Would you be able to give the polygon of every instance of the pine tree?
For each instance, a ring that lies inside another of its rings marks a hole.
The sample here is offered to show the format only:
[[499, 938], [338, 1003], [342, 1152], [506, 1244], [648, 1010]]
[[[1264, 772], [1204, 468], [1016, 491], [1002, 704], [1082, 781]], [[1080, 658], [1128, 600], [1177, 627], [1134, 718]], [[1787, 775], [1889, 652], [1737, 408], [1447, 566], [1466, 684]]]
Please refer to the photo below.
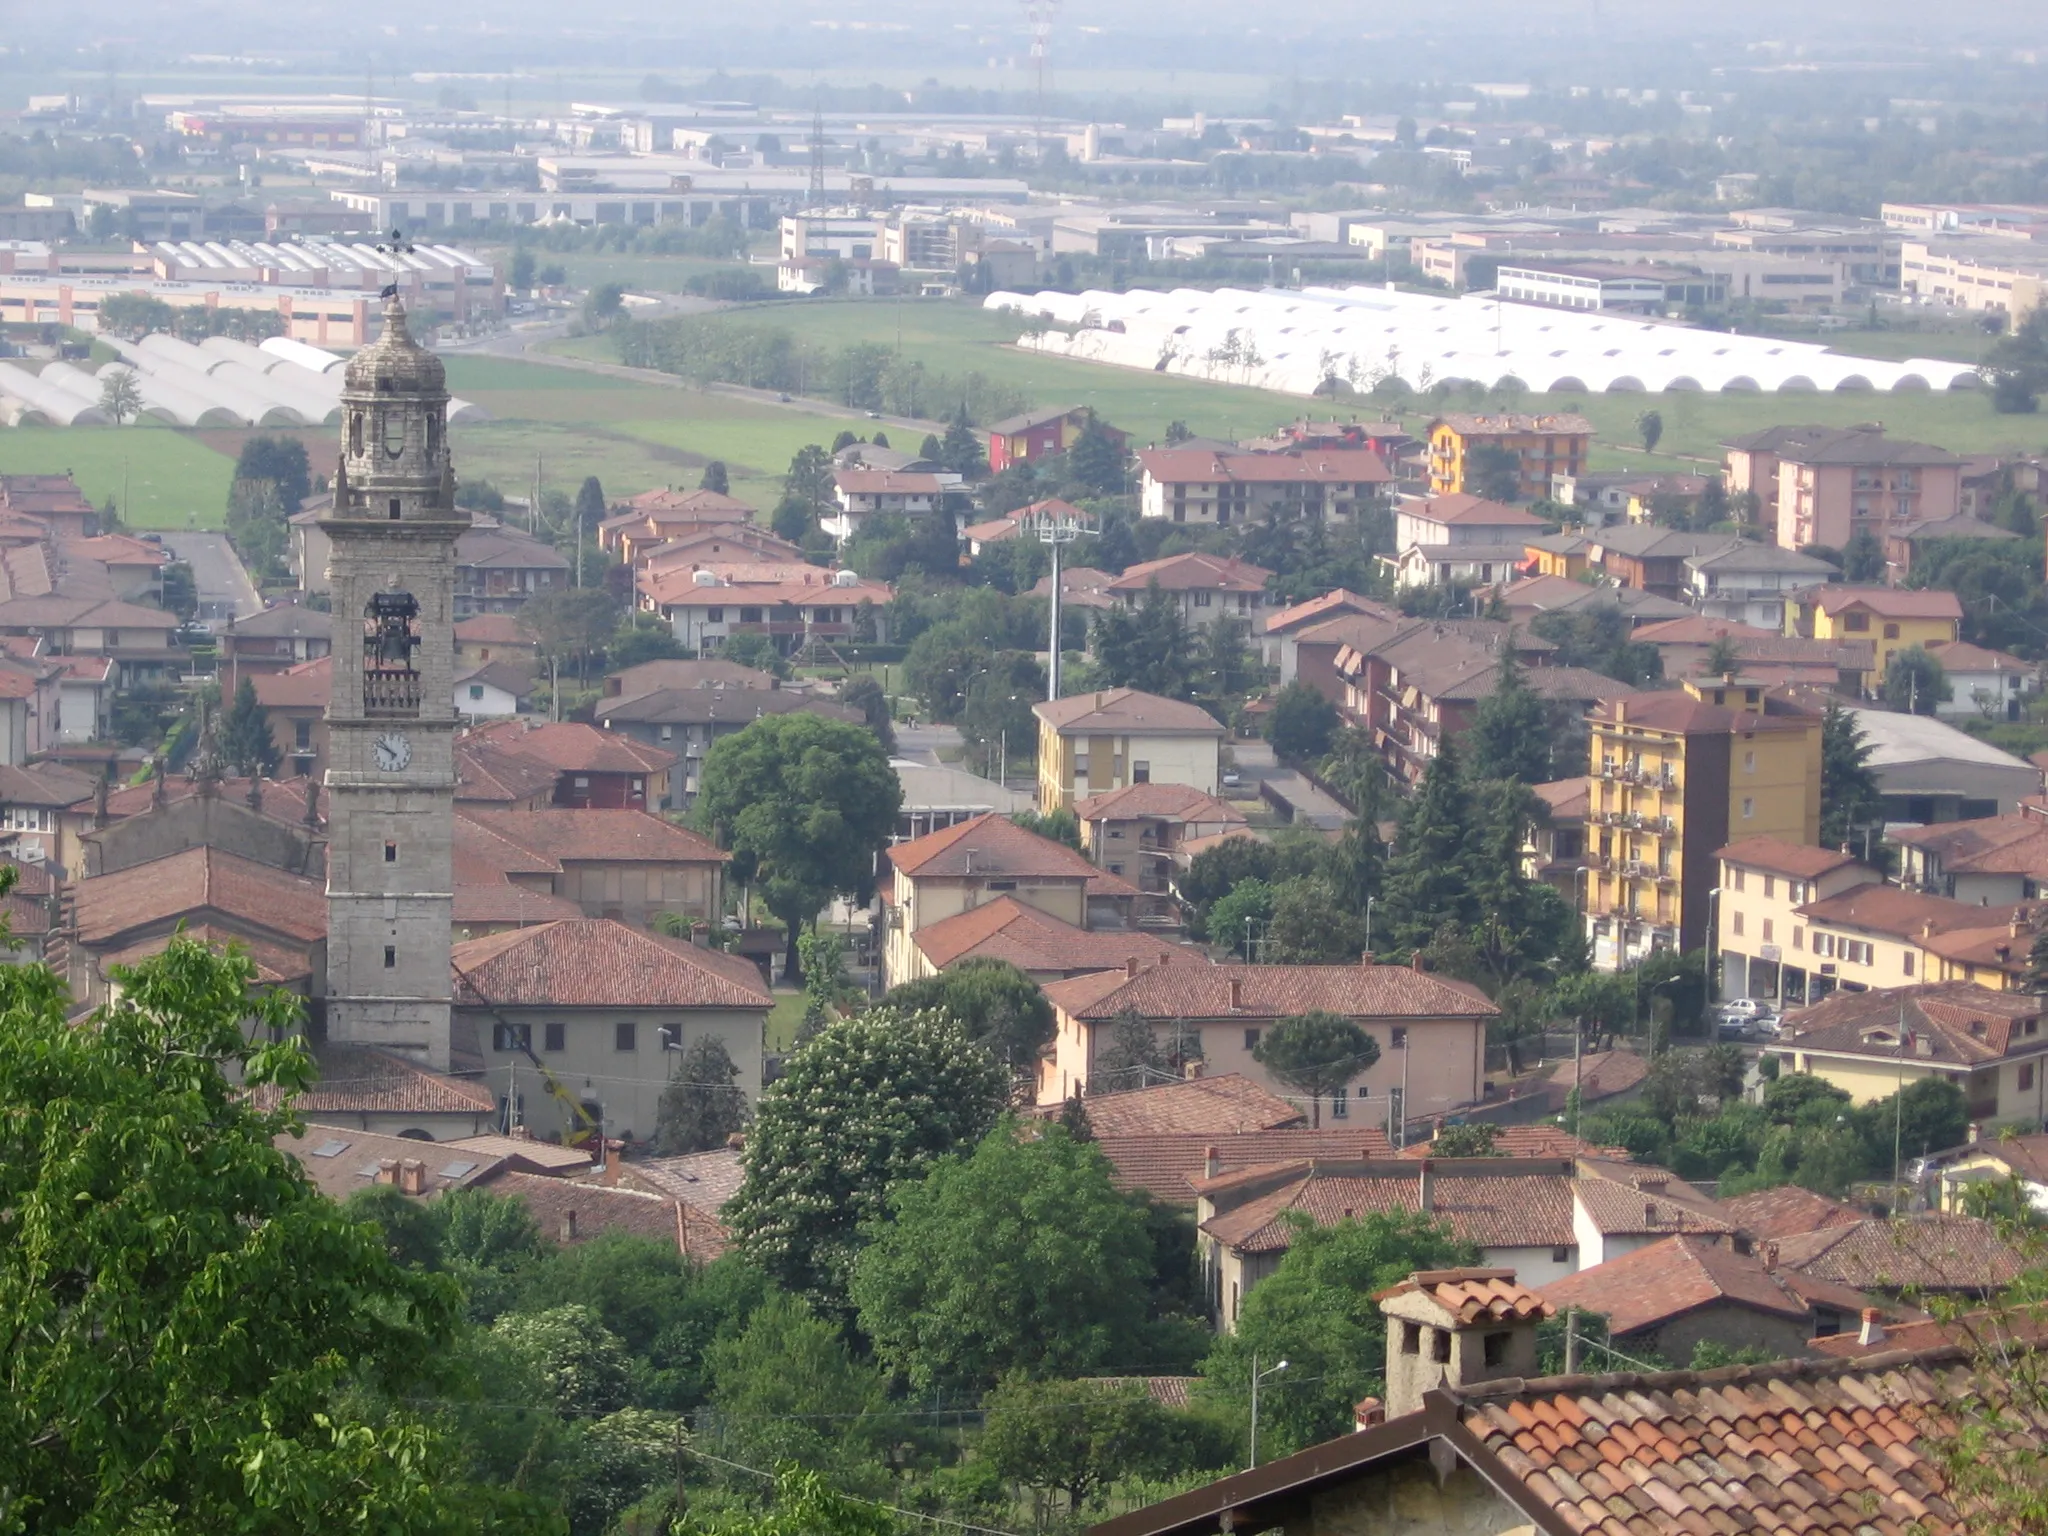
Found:
[[232, 705], [222, 718], [215, 738], [221, 758], [239, 776], [275, 776], [279, 762], [279, 753], [271, 733], [265, 712], [258, 703], [252, 679], [245, 674], [236, 690]]
[[1467, 776], [1473, 780], [1515, 779], [1527, 784], [1547, 782], [1550, 777], [1549, 720], [1544, 700], [1531, 688], [1510, 642], [1504, 648], [1493, 692], [1480, 701], [1465, 740], [1470, 756]]
[[961, 474], [964, 479], [973, 480], [981, 477], [987, 466], [984, 449], [974, 434], [964, 402], [948, 426], [941, 445], [940, 457], [946, 469]]
[[1069, 452], [1069, 469], [1074, 480], [1101, 495], [1116, 495], [1125, 489], [1125, 453], [1122, 444], [1106, 430], [1098, 418], [1092, 412]]
[[1875, 775], [1867, 765], [1871, 749], [1853, 715], [1830, 703], [1822, 722], [1822, 811], [1819, 838], [1823, 847], [1841, 848], [1861, 837], [1865, 829], [1883, 821], [1883, 806]]
[[1396, 944], [1411, 946], [1426, 944], [1439, 925], [1447, 920], [1468, 926], [1477, 916], [1467, 856], [1475, 816], [1452, 736], [1446, 735], [1417, 792], [1404, 811], [1396, 850], [1388, 861], [1382, 909], [1387, 913], [1387, 929]]
[[724, 461], [715, 459], [707, 462], [700, 481], [700, 489], [711, 491], [721, 495], [728, 494], [730, 489], [728, 467]]
[[596, 476], [587, 476], [579, 487], [574, 504], [577, 537], [581, 538], [589, 534], [606, 516], [607, 504], [601, 483]]

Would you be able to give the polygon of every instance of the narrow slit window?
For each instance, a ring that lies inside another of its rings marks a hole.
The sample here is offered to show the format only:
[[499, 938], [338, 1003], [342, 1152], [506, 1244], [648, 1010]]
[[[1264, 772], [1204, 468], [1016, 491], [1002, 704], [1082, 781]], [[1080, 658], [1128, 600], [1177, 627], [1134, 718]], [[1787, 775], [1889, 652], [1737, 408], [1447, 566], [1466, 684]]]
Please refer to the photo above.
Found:
[[384, 845], [384, 861], [388, 864], [395, 864], [397, 860], [397, 844], [393, 841], [386, 841]]
[[396, 951], [395, 946], [386, 945], [383, 952], [383, 963], [385, 969], [394, 969], [396, 964]]

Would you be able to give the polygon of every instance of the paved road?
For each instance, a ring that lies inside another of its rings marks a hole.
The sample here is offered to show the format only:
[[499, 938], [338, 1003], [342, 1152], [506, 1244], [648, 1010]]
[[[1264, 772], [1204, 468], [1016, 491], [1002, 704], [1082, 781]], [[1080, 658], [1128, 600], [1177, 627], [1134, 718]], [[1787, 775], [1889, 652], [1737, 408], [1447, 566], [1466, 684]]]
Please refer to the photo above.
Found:
[[929, 766], [944, 766], [938, 750], [943, 747], [956, 759], [964, 743], [958, 728], [950, 725], [931, 725], [911, 726], [898, 723], [896, 729], [899, 757]]
[[164, 533], [164, 545], [178, 559], [191, 566], [197, 589], [200, 619], [211, 629], [230, 620], [247, 617], [263, 610], [264, 603], [224, 533], [207, 532]]

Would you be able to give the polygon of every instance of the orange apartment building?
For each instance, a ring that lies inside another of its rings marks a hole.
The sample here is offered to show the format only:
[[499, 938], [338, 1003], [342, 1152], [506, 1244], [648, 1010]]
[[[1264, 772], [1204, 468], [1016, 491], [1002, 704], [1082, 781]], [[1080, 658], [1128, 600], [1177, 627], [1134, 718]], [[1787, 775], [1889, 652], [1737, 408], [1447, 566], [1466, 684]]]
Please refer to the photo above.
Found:
[[1586, 471], [1593, 429], [1586, 417], [1563, 414], [1448, 414], [1432, 420], [1427, 431], [1429, 491], [1432, 496], [1470, 492], [1468, 459], [1474, 450], [1484, 447], [1502, 448], [1517, 454], [1521, 467], [1517, 499], [1528, 500], [1551, 496], [1553, 480], [1560, 476], [1576, 478]]

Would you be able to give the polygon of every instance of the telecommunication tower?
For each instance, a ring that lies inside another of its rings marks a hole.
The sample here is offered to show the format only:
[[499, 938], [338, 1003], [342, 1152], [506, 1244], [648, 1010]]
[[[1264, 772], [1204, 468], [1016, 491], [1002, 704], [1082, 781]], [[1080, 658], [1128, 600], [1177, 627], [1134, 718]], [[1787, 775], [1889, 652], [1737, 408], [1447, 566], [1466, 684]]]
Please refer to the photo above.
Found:
[[1049, 39], [1054, 19], [1059, 7], [1059, 0], [1024, 0], [1028, 28], [1030, 35], [1030, 54], [1035, 76], [1034, 147], [1037, 159], [1042, 163], [1045, 155], [1044, 137], [1047, 88]]
[[826, 158], [826, 145], [822, 115], [822, 103], [814, 106], [814, 117], [809, 142], [809, 184], [808, 195], [810, 207], [822, 207], [826, 200], [825, 174]]
[[1059, 501], [1047, 501], [1027, 510], [1023, 520], [1028, 531], [1049, 547], [1051, 558], [1050, 599], [1050, 629], [1047, 676], [1047, 700], [1057, 700], [1060, 696], [1061, 549], [1076, 540], [1085, 530], [1076, 510]]

